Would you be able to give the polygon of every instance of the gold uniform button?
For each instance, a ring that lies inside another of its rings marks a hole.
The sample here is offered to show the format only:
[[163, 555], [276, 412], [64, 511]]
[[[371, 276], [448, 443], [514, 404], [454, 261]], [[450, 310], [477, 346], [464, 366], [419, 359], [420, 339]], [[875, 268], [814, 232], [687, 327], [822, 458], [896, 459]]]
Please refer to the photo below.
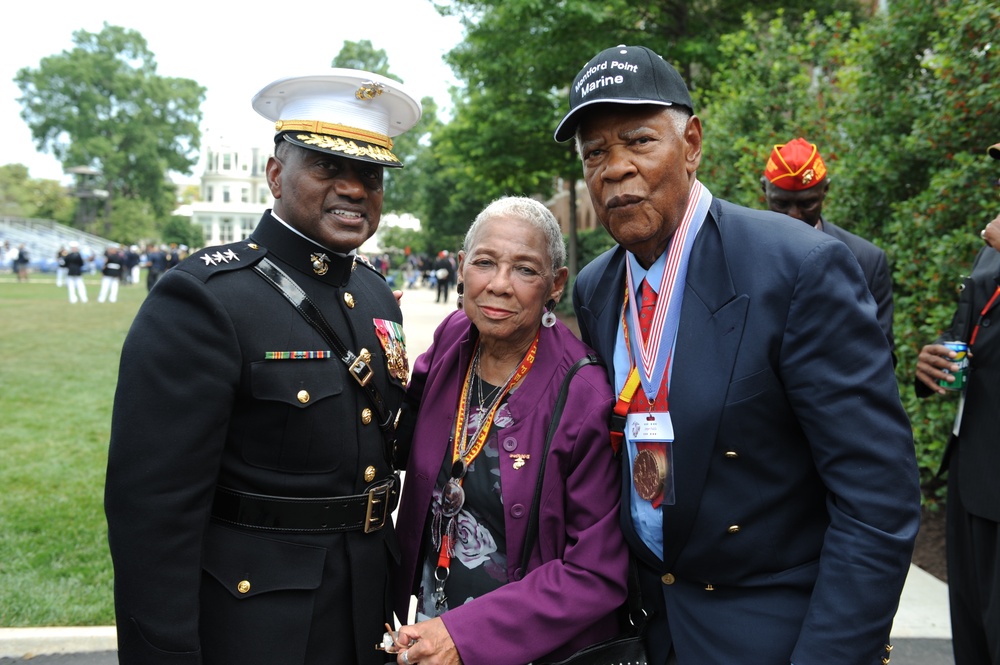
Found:
[[300, 390], [297, 394], [297, 400], [304, 404], [310, 401], [310, 395], [308, 391], [304, 390]]
[[366, 425], [371, 423], [372, 417], [372, 411], [368, 408], [364, 408], [361, 413], [361, 417], [362, 423]]
[[349, 308], [354, 308], [355, 302], [352, 294], [348, 292], [345, 292], [343, 297], [346, 304]]
[[729, 459], [735, 459], [739, 457], [738, 453], [734, 451], [728, 451], [725, 453], [725, 457]]
[[666, 573], [661, 577], [661, 581], [666, 585], [670, 585], [674, 584], [675, 580], [675, 576], [670, 573]]
[[740, 532], [741, 528], [739, 525], [733, 525], [729, 527], [728, 527], [727, 531], [731, 534], [735, 534]]
[[705, 586], [705, 590], [708, 591], [714, 591], [714, 587], [712, 584], [708, 584]]
[[237, 584], [237, 589], [240, 594], [244, 594], [248, 593], [251, 587], [250, 582], [246, 580], [242, 580]]
[[259, 246], [255, 243], [251, 243], [249, 244], [248, 245], [249, 249], [255, 250], [259, 249]]
[[375, 477], [376, 471], [374, 466], [367, 466], [364, 473], [364, 478], [366, 482], [371, 482]]

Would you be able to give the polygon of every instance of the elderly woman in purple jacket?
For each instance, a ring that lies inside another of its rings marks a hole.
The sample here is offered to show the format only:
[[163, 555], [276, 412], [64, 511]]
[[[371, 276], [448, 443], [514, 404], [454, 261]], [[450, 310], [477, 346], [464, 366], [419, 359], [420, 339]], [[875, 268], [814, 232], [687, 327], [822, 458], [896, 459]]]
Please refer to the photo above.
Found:
[[[597, 365], [585, 365], [571, 380], [566, 405], [546, 457], [539, 504], [533, 504], [545, 437], [563, 379], [572, 365], [591, 351], [552, 313], [566, 286], [565, 248], [558, 222], [544, 206], [528, 198], [510, 197], [497, 200], [480, 213], [468, 231], [459, 260], [460, 310], [449, 315], [436, 331], [431, 348], [417, 359], [406, 397], [416, 417], [397, 527], [403, 556], [397, 572], [395, 607], [398, 618], [408, 620], [411, 595], [416, 595], [416, 623], [400, 628], [398, 664], [522, 665], [559, 659], [618, 632], [617, 611], [626, 597], [627, 553], [619, 528], [620, 472], [613, 458], [608, 429], [613, 396], [604, 371]], [[538, 537], [523, 569], [521, 560], [531, 510], [538, 510]]]

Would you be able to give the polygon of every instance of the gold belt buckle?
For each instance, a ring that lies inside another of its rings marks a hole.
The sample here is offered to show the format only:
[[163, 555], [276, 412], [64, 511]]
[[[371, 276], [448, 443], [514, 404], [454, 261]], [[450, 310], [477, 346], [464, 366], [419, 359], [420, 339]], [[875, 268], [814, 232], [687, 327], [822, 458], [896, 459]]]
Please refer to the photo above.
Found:
[[371, 357], [370, 352], [363, 347], [348, 368], [350, 372], [361, 386], [365, 386], [370, 380], [373, 374], [369, 364]]
[[[368, 498], [366, 516], [364, 527], [364, 533], [368, 533], [379, 530], [384, 527], [388, 517], [388, 497], [391, 486], [391, 482], [382, 486], [371, 489], [368, 493]], [[381, 513], [380, 515], [373, 517], [373, 513], [376, 511], [375, 504], [382, 504]]]

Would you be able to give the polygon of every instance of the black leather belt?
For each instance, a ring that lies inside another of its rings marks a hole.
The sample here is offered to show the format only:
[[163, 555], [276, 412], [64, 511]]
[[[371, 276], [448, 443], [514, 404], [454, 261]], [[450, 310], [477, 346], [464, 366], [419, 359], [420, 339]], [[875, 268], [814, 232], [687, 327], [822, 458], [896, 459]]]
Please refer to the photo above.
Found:
[[398, 501], [398, 484], [394, 476], [363, 494], [339, 497], [295, 498], [269, 496], [243, 492], [217, 486], [212, 512], [213, 518], [237, 526], [274, 531], [309, 533], [330, 533], [360, 530], [367, 533], [381, 529], [387, 522]]

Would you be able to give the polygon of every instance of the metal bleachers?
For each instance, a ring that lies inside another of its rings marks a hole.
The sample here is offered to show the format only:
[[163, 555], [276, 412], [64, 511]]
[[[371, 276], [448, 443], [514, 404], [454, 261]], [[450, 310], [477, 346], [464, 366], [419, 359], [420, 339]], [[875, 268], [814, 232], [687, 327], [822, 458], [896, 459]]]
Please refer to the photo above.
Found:
[[[70, 242], [78, 242], [80, 252], [83, 256], [97, 258], [102, 257], [106, 249], [118, 244], [95, 235], [49, 220], [14, 217], [0, 217], [0, 245], [6, 243], [15, 248], [23, 243], [30, 256], [30, 269], [34, 272], [49, 272], [55, 269], [57, 252], [61, 248], [68, 248]], [[5, 256], [0, 256], [3, 260], [2, 271], [10, 271], [10, 263]]]

